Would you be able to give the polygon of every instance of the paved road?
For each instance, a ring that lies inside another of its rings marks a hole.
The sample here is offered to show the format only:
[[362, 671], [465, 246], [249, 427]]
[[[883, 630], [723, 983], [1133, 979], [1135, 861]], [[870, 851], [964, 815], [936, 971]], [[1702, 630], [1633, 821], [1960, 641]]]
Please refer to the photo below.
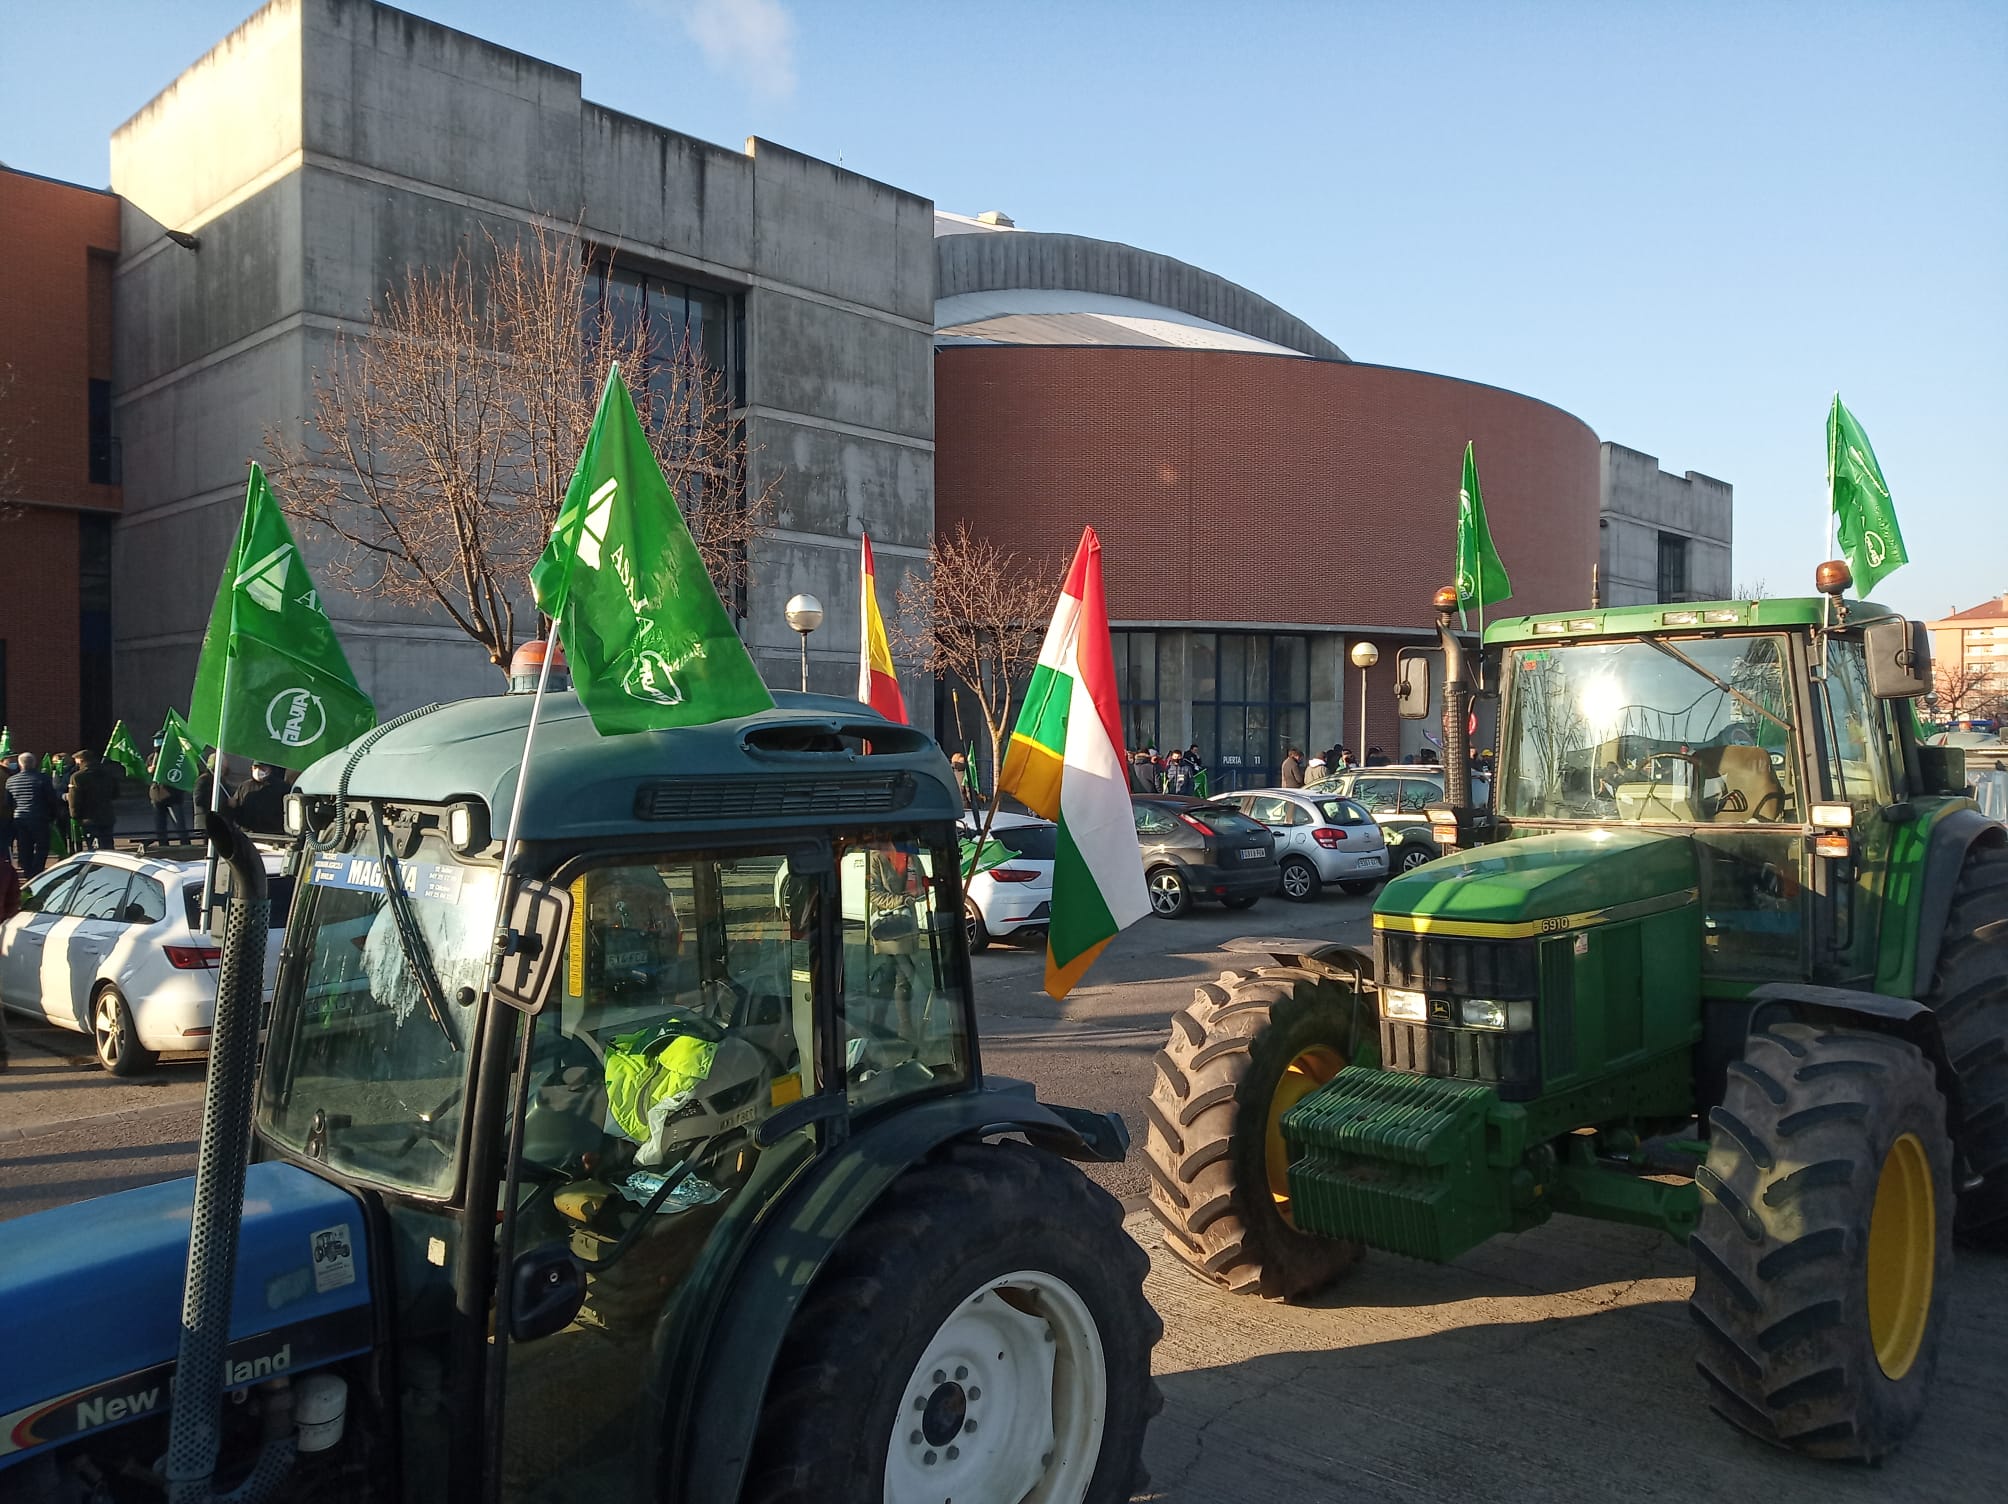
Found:
[[[1228, 940], [1256, 933], [1366, 944], [1370, 937], [1371, 897], [1346, 898], [1333, 895], [1302, 905], [1269, 897], [1247, 912], [1200, 904], [1179, 921], [1148, 917], [1117, 937], [1080, 986], [1061, 1004], [1044, 995], [1044, 949], [996, 945], [973, 962], [985, 1070], [1032, 1079], [1047, 1100], [1121, 1113], [1140, 1146], [1155, 1054], [1163, 1047], [1172, 1012], [1190, 1002], [1196, 984], [1212, 980], [1225, 965], [1259, 965], [1264, 957], [1225, 956], [1218, 947]], [[1133, 1198], [1145, 1194], [1145, 1172], [1134, 1154], [1123, 1165], [1091, 1167], [1089, 1172], [1120, 1197]]]

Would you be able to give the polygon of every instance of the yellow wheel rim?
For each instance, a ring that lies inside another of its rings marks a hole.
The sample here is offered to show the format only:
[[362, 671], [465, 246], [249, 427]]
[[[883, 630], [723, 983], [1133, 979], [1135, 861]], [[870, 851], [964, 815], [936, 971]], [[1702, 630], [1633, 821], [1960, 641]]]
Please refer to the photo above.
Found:
[[1867, 1268], [1867, 1303], [1870, 1332], [1879, 1365], [1887, 1378], [1899, 1381], [1911, 1370], [1922, 1348], [1933, 1292], [1937, 1230], [1934, 1186], [1929, 1159], [1920, 1139], [1906, 1132], [1892, 1144], [1880, 1171], [1870, 1223]]
[[1300, 1052], [1286, 1067], [1271, 1098], [1266, 1125], [1265, 1158], [1267, 1176], [1273, 1199], [1286, 1222], [1291, 1220], [1288, 1178], [1289, 1153], [1283, 1136], [1282, 1121], [1286, 1113], [1307, 1095], [1332, 1079], [1345, 1065], [1344, 1056], [1329, 1047], [1317, 1046]]

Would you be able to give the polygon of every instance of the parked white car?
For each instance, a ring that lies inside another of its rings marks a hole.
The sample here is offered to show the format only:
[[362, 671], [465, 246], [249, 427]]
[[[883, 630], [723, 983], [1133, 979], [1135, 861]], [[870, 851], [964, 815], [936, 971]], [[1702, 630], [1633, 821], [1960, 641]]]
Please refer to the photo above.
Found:
[[[992, 839], [1013, 853], [1009, 860], [976, 874], [965, 887], [965, 918], [970, 952], [979, 954], [994, 941], [1043, 932], [1050, 921], [1053, 869], [1057, 854], [1057, 826], [1037, 817], [998, 811], [990, 833]], [[977, 816], [967, 816], [963, 827], [973, 835], [981, 827]]]
[[1280, 872], [1277, 888], [1285, 898], [1302, 903], [1317, 898], [1326, 883], [1336, 883], [1347, 894], [1370, 892], [1388, 876], [1389, 855], [1381, 826], [1370, 812], [1354, 799], [1302, 790], [1269, 789], [1234, 792], [1215, 801], [1230, 804], [1272, 830]]
[[[99, 1061], [112, 1073], [129, 1077], [150, 1068], [161, 1053], [207, 1053], [213, 1018], [221, 950], [199, 925], [204, 862], [112, 851], [78, 854], [24, 884], [21, 911], [0, 928], [0, 1006], [37, 1020], [94, 1036]], [[282, 875], [283, 855], [265, 854], [274, 930], [267, 947], [264, 984], [268, 999], [275, 981], [281, 935], [292, 892], [292, 879]]]

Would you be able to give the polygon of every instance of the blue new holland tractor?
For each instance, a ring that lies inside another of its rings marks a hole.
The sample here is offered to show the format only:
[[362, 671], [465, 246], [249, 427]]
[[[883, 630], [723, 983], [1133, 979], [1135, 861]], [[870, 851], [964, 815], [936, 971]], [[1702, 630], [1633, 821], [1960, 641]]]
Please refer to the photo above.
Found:
[[1141, 1294], [1146, 1258], [1122, 1231], [1118, 1203], [1063, 1160], [1116, 1160], [1128, 1142], [1119, 1118], [1052, 1105], [981, 1070], [954, 834], [961, 793], [933, 742], [847, 701], [785, 694], [774, 711], [701, 728], [602, 739], [570, 694], [546, 699], [510, 862], [499, 837], [517, 793], [531, 697], [510, 694], [400, 716], [307, 772], [287, 804], [299, 882], [269, 1011], [260, 986], [267, 909], [262, 863], [239, 831], [211, 821], [230, 878], [218, 1003], [197, 1175], [0, 1224], [0, 1497], [12, 1504], [255, 1501], [920, 1501], [1111, 1504], [1137, 1485], [1158, 1321]]

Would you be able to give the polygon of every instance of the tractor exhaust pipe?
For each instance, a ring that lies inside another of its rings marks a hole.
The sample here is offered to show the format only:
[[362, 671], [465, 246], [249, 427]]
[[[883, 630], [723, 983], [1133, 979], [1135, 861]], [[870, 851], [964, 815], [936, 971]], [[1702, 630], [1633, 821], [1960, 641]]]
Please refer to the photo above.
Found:
[[206, 815], [209, 839], [231, 874], [198, 1154], [184, 1299], [165, 1472], [169, 1504], [261, 1504], [290, 1471], [296, 1452], [288, 1397], [277, 1400], [266, 1418], [267, 1438], [249, 1475], [225, 1495], [215, 1493], [225, 1361], [244, 1195], [270, 905], [262, 857], [247, 835], [219, 812]]
[[1444, 661], [1445, 680], [1442, 695], [1442, 746], [1445, 774], [1445, 797], [1448, 804], [1462, 813], [1471, 809], [1469, 721], [1472, 695], [1467, 675], [1464, 648], [1451, 623], [1458, 604], [1458, 594], [1453, 586], [1437, 591], [1434, 601], [1438, 616], [1437, 624]]

